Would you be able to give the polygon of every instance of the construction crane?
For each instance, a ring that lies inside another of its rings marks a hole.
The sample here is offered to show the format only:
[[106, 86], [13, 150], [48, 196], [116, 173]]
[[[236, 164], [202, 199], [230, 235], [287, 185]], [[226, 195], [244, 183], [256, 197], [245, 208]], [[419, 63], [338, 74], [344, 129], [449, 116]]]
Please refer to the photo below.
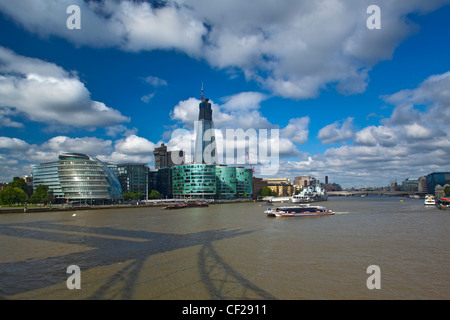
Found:
[[254, 176], [255, 171], [250, 160], [249, 154], [247, 150], [247, 153], [248, 159], [250, 166], [251, 169], [253, 174]]

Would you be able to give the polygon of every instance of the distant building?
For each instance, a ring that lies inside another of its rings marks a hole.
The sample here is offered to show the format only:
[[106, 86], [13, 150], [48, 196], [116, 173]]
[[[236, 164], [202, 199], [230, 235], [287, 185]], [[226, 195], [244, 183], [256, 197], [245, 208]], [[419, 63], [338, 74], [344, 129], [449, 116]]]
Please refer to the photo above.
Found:
[[201, 101], [199, 105], [199, 114], [198, 121], [195, 123], [196, 127], [196, 134], [194, 156], [194, 163], [218, 164], [216, 148], [216, 142], [215, 138], [214, 125], [212, 117], [212, 109], [211, 104], [208, 99], [204, 98], [203, 93], [203, 84], [202, 86]]
[[316, 179], [309, 176], [299, 176], [294, 178], [294, 186], [296, 186], [296, 188], [301, 189], [305, 187], [311, 186], [315, 186], [317, 184], [317, 180]]
[[148, 183], [148, 173], [149, 169], [146, 163], [125, 163], [117, 165], [118, 174], [117, 177], [121, 185], [122, 191], [124, 193], [128, 192], [137, 193], [141, 193], [146, 199], [148, 196], [148, 191], [149, 191], [147, 187]]
[[450, 184], [450, 172], [435, 172], [427, 175], [427, 191], [434, 194], [435, 193], [435, 189], [437, 185], [444, 186], [447, 184]]
[[172, 167], [176, 165], [181, 165], [185, 163], [185, 155], [184, 151], [176, 150], [178, 151], [167, 151], [167, 145], [166, 147], [163, 142], [163, 144], [162, 143], [160, 147], [154, 149], [153, 153], [154, 155], [155, 169], [158, 169], [166, 167]]
[[418, 179], [414, 179], [406, 178], [402, 183], [402, 191], [408, 191], [412, 192], [420, 190], [419, 189], [419, 181]]
[[418, 179], [418, 192], [424, 193], [428, 193], [427, 180], [427, 176], [423, 176]]
[[253, 198], [255, 198], [255, 200], [263, 187], [268, 187], [268, 182], [260, 178], [253, 177]]
[[49, 191], [52, 192], [56, 200], [62, 201], [63, 200], [90, 203], [103, 203], [118, 200], [122, 198], [122, 190], [119, 181], [113, 171], [108, 165], [93, 157], [88, 155], [76, 153], [67, 153], [59, 156], [59, 161], [44, 163], [33, 167], [33, 186], [34, 190], [38, 185], [44, 185], [49, 186]]
[[390, 189], [391, 193], [393, 191], [397, 191], [397, 182], [394, 180], [392, 180], [390, 184]]
[[294, 186], [291, 184], [290, 179], [286, 178], [266, 178], [262, 180], [267, 183], [267, 187], [269, 188], [279, 196], [290, 196], [294, 194]]

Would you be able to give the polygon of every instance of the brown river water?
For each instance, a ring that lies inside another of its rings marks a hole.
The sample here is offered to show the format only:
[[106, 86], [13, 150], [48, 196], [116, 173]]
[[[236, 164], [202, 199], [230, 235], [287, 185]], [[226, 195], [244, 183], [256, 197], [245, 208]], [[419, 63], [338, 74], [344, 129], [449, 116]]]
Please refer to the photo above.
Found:
[[[0, 299], [108, 299], [191, 300], [266, 299], [289, 300], [312, 299], [450, 299], [450, 212], [424, 206], [423, 200], [394, 197], [369, 196], [365, 198], [355, 197], [330, 197], [329, 201], [318, 203], [336, 212], [335, 216], [296, 218], [269, 218], [263, 212], [268, 207], [255, 202], [211, 205], [207, 208], [192, 208], [168, 211], [150, 207], [69, 212], [52, 212], [0, 215]], [[69, 290], [66, 281], [72, 275], [66, 271], [71, 264], [80, 267], [80, 289]], [[379, 289], [368, 289], [367, 279], [372, 275], [366, 271], [371, 264], [379, 267]]]

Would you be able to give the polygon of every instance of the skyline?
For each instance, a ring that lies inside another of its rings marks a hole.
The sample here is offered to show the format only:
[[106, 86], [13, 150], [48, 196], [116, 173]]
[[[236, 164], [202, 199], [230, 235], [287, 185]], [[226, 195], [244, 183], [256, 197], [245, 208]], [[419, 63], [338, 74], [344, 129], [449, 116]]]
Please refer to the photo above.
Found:
[[[78, 0], [56, 1], [33, 0], [9, 1], [0, 0], [0, 120], [0, 182], [9, 182], [15, 176], [30, 175], [33, 165], [56, 160], [61, 152], [76, 152], [89, 154], [107, 162], [136, 162], [154, 164], [153, 149], [164, 143], [172, 150], [184, 149], [181, 141], [171, 134], [178, 129], [186, 129], [194, 135], [194, 123], [197, 119], [202, 85], [212, 106], [215, 129], [280, 129], [280, 167], [276, 177], [314, 176], [323, 182], [325, 176], [344, 187], [363, 186], [385, 186], [392, 180], [400, 181], [439, 171], [449, 171], [450, 141], [448, 132], [450, 120], [450, 22], [450, 1], [350, 1], [324, 0], [311, 2], [287, 1], [188, 1], [161, 1], [147, 2], [113, 1], [89, 2]], [[78, 5], [81, 10], [81, 30], [71, 30], [66, 27], [69, 5]], [[381, 13], [381, 29], [370, 29], [366, 26], [369, 5], [379, 5]]]

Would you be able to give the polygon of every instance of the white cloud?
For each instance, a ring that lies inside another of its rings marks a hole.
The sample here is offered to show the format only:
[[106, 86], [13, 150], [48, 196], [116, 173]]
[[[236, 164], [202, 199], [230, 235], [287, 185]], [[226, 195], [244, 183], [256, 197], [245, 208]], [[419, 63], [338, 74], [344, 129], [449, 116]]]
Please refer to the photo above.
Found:
[[0, 149], [5, 149], [17, 151], [22, 151], [28, 148], [30, 146], [26, 142], [22, 140], [17, 138], [1, 137], [0, 138]]
[[144, 81], [154, 87], [165, 86], [167, 86], [167, 81], [158, 77], [152, 76], [148, 76], [144, 78]]
[[72, 127], [80, 127], [91, 128], [130, 121], [117, 110], [106, 106], [101, 102], [91, 100], [89, 91], [77, 77], [54, 64], [37, 59], [20, 56], [7, 49], [0, 47], [0, 111], [2, 122], [9, 122], [9, 126], [21, 126], [7, 117], [8, 113], [23, 114], [30, 120], [55, 125], [66, 125]]
[[309, 115], [305, 117], [291, 119], [286, 127], [282, 129], [280, 133], [281, 135], [291, 139], [294, 143], [303, 144], [307, 142], [309, 133], [309, 126], [310, 120]]
[[115, 150], [121, 153], [131, 155], [152, 154], [156, 145], [150, 141], [144, 138], [135, 135], [131, 135], [119, 140], [115, 142]]
[[[364, 92], [369, 80], [368, 72], [377, 63], [391, 58], [396, 47], [418, 28], [405, 18], [410, 13], [427, 13], [445, 4], [449, 0], [418, 0], [402, 1], [380, 0], [376, 4], [381, 8], [382, 20], [382, 29], [373, 31], [366, 28], [367, 7], [374, 2], [370, 0], [349, 0], [287, 1], [260, 0], [240, 1], [172, 0], [152, 6], [149, 2], [121, 0], [115, 1], [50, 0], [21, 0], [20, 4], [4, 1], [0, 3], [0, 11], [11, 17], [30, 31], [45, 36], [54, 35], [67, 39], [75, 44], [99, 47], [115, 47], [128, 51], [142, 51], [159, 49], [180, 51], [198, 59], [205, 59], [211, 66], [223, 69], [241, 70], [248, 79], [255, 80], [275, 94], [288, 98], [303, 99], [317, 96], [321, 89], [334, 85], [340, 93], [351, 94]], [[71, 4], [79, 5], [82, 12], [82, 29], [73, 32], [65, 27], [67, 15], [61, 14]]]
[[346, 186], [380, 186], [387, 185], [392, 179], [400, 182], [406, 178], [418, 178], [423, 175], [436, 171], [449, 171], [450, 147], [450, 137], [448, 131], [450, 120], [450, 72], [431, 76], [420, 84], [417, 88], [403, 90], [388, 96], [383, 96], [386, 102], [394, 104], [394, 109], [390, 117], [381, 120], [378, 126], [371, 125], [353, 133], [351, 117], [343, 122], [337, 122], [324, 128], [320, 131], [319, 136], [325, 142], [340, 142], [345, 139], [352, 138], [353, 144], [342, 145], [327, 149], [323, 154], [312, 155], [308, 160], [283, 162], [280, 168], [292, 177], [296, 175], [312, 175], [322, 179], [326, 175], [334, 178], [336, 182]]
[[343, 121], [338, 121], [326, 126], [320, 130], [318, 134], [318, 138], [322, 140], [322, 143], [327, 144], [332, 144], [345, 141], [353, 138], [354, 134], [353, 129], [353, 118], [350, 117]]

